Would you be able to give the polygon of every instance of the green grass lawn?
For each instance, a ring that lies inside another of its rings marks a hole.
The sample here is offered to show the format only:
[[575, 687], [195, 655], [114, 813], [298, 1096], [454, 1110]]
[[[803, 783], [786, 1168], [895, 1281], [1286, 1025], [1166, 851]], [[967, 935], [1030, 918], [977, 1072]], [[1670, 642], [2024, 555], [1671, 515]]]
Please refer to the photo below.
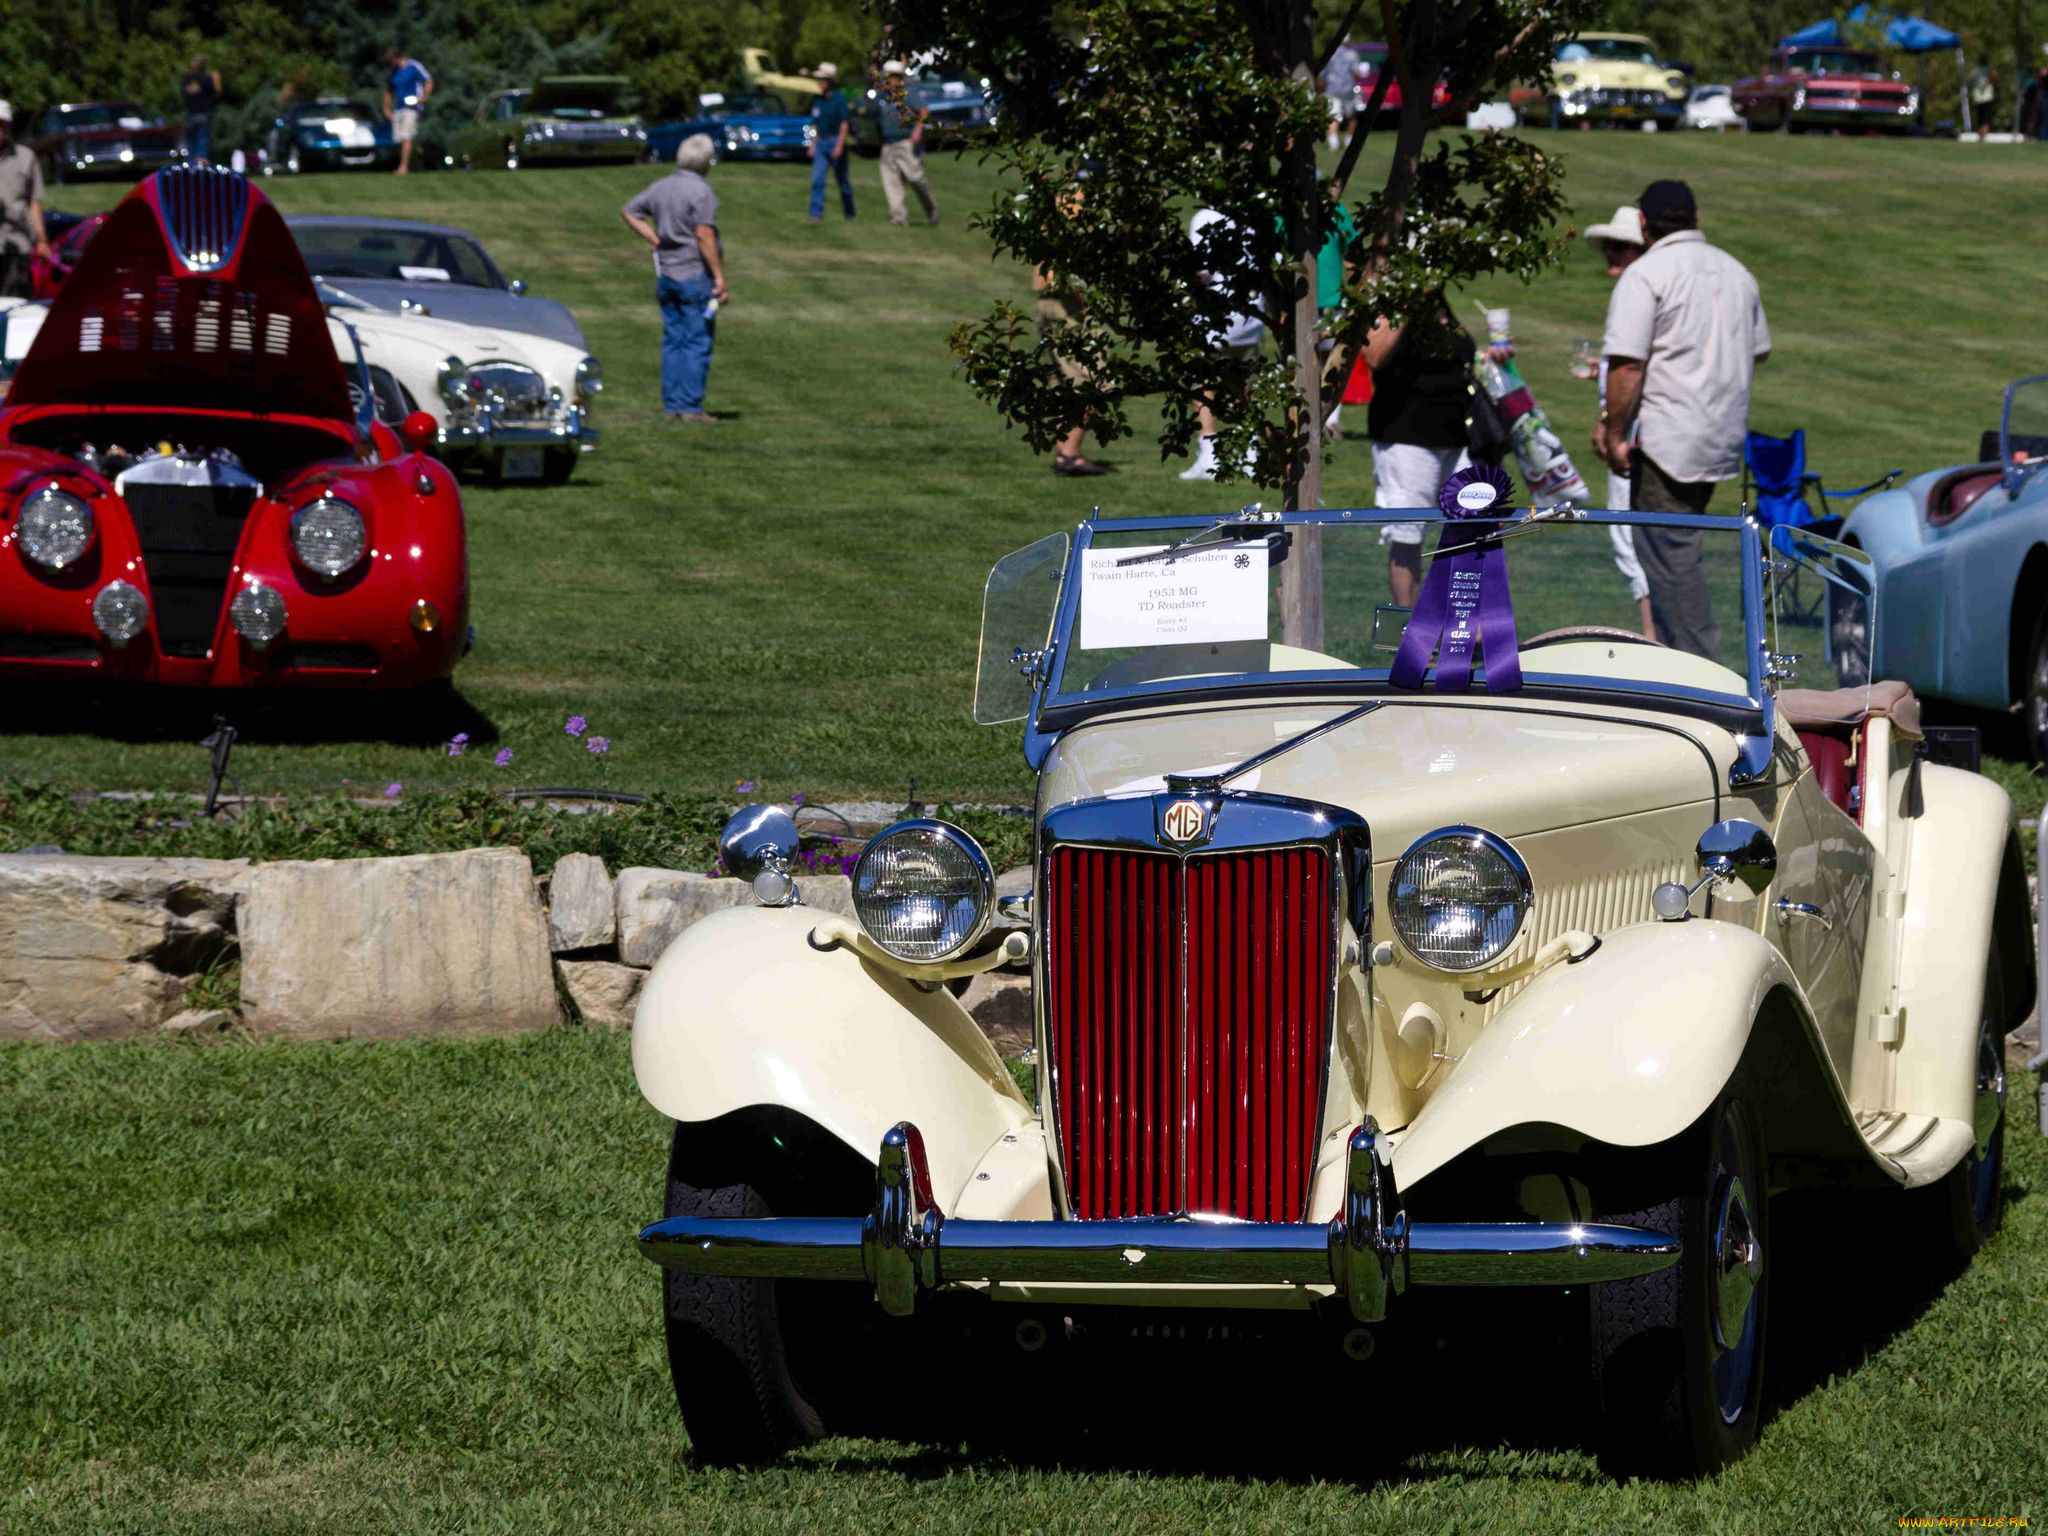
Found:
[[[670, 428], [658, 416], [656, 316], [647, 261], [615, 213], [650, 170], [317, 177], [265, 183], [286, 209], [431, 216], [475, 230], [506, 269], [575, 307], [608, 371], [600, 448], [568, 488], [468, 491], [478, 647], [457, 676], [466, 710], [446, 722], [395, 720], [387, 707], [268, 717], [244, 706], [241, 780], [252, 793], [506, 783], [482, 753], [450, 761], [434, 743], [455, 729], [515, 750], [520, 781], [711, 794], [749, 777], [770, 794], [899, 794], [910, 777], [941, 796], [1016, 800], [1027, 790], [1015, 728], [981, 731], [967, 719], [982, 578], [994, 558], [1101, 505], [1114, 513], [1208, 513], [1248, 499], [1242, 489], [1180, 483], [1143, 440], [1111, 449], [1119, 474], [1087, 484], [1059, 481], [959, 382], [943, 340], [951, 325], [1027, 288], [1020, 271], [995, 262], [966, 217], [994, 195], [993, 174], [970, 159], [936, 158], [931, 172], [947, 220], [939, 229], [887, 227], [872, 163], [858, 164], [861, 221], [804, 225], [805, 170], [728, 164], [717, 171], [735, 300], [721, 312], [710, 403], [726, 417], [716, 428]], [[1970, 454], [2008, 379], [2040, 367], [2033, 326], [2037, 255], [2025, 207], [2045, 167], [2030, 147], [1615, 133], [1545, 135], [1564, 155], [1578, 225], [1603, 217], [1655, 175], [1682, 174], [1696, 186], [1707, 231], [1759, 274], [1777, 348], [1759, 383], [1753, 421], [1767, 430], [1809, 429], [1815, 464], [1842, 484]], [[200, 788], [207, 708], [138, 712], [128, 703], [41, 698], [9, 712], [0, 773], [95, 788]], [[1593, 389], [1567, 376], [1573, 341], [1599, 336], [1608, 280], [1584, 246], [1533, 288], [1500, 283], [1471, 296], [1514, 306], [1524, 373], [1573, 446], [1591, 429]], [[1370, 502], [1369, 451], [1356, 438], [1336, 445], [1325, 496], [1331, 504]], [[561, 735], [566, 715], [582, 712], [615, 746], [600, 767]], [[107, 202], [120, 188], [64, 188], [67, 206]]]
[[[986, 1442], [833, 1441], [758, 1473], [705, 1469], [694, 1462], [668, 1390], [654, 1273], [629, 1238], [657, 1210], [667, 1124], [634, 1093], [625, 1038], [565, 1028], [516, 1041], [308, 1045], [195, 1042], [0, 1048], [0, 1145], [7, 1149], [7, 1197], [0, 1205], [0, 1531], [30, 1533], [556, 1532], [1107, 1531], [1880, 1531], [1906, 1515], [2045, 1515], [2039, 1473], [2048, 1449], [2047, 1147], [2031, 1130], [2032, 1078], [2014, 1081], [2006, 1231], [1960, 1279], [1929, 1282], [1900, 1233], [1863, 1228], [1835, 1249], [1780, 1203], [1775, 1253], [1786, 1257], [1771, 1346], [1780, 1400], [1751, 1459], [1698, 1486], [1614, 1486], [1574, 1442], [1568, 1341], [1489, 1336], [1479, 1315], [1436, 1325], [1447, 1343], [1413, 1362], [1273, 1375], [1173, 1374], [1171, 1352], [1109, 1380], [1052, 1442], [1029, 1456]], [[911, 1401], [936, 1364], [911, 1352], [885, 1400]]]

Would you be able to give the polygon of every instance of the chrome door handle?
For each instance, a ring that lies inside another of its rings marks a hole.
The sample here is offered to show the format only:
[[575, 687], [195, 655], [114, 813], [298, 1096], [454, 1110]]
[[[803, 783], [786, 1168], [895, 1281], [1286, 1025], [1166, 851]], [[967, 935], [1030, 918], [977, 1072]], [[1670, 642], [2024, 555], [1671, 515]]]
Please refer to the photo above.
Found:
[[1788, 925], [1794, 916], [1811, 918], [1818, 921], [1826, 932], [1832, 932], [1832, 921], [1825, 909], [1817, 905], [1780, 898], [1775, 904], [1778, 920], [1781, 925]]

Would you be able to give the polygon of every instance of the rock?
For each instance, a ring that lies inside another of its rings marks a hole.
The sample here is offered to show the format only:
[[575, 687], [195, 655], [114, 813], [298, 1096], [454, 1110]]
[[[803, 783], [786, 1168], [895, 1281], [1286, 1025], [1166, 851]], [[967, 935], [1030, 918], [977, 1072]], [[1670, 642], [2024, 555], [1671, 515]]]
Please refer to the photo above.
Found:
[[206, 1009], [186, 1009], [174, 1015], [160, 1026], [162, 1032], [199, 1034], [216, 1032], [227, 1028], [234, 1022], [234, 1015], [225, 1009], [210, 1008]]
[[149, 1032], [179, 1010], [188, 976], [211, 962], [234, 937], [236, 893], [250, 872], [246, 861], [134, 859], [39, 854], [0, 856], [0, 1035], [70, 1040]]
[[549, 887], [548, 928], [550, 947], [556, 953], [602, 948], [612, 944], [616, 931], [612, 883], [601, 858], [588, 854], [574, 853], [563, 856], [554, 867]]
[[441, 854], [269, 864], [249, 873], [238, 910], [243, 962], [241, 995], [244, 1018], [255, 1027], [305, 1039], [424, 1033], [473, 1035], [544, 1029], [560, 1021], [544, 918], [529, 861], [517, 848], [493, 848]]
[[622, 870], [613, 883], [619, 958], [629, 966], [651, 967], [676, 936], [695, 921], [718, 910], [752, 903], [750, 882], [729, 878], [714, 879], [697, 873], [638, 867]]
[[997, 877], [995, 887], [998, 897], [1031, 894], [1033, 886], [1033, 869], [1029, 866], [1021, 866], [1001, 872]]
[[798, 876], [798, 887], [803, 906], [853, 919], [855, 915], [852, 899], [850, 877], [840, 874], [813, 874]]
[[959, 1000], [988, 1037], [1002, 1057], [1017, 1057], [1032, 1047], [1036, 1037], [1031, 977], [994, 970], [976, 974]]
[[585, 1025], [610, 1029], [628, 1028], [632, 1023], [637, 1000], [647, 974], [645, 970], [611, 961], [557, 959], [555, 972]]

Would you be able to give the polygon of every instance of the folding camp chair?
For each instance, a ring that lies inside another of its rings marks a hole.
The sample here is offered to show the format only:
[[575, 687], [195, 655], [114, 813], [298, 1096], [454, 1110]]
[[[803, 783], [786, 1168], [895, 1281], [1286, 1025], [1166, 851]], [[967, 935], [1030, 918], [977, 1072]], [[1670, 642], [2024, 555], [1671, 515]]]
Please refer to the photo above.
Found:
[[[1786, 439], [1751, 431], [1745, 438], [1743, 503], [1745, 510], [1769, 531], [1774, 545], [1781, 544], [1780, 529], [1805, 528], [1830, 539], [1838, 536], [1848, 508], [1836, 513], [1828, 504], [1833, 501], [1846, 502], [1891, 485], [1904, 471], [1894, 468], [1879, 479], [1850, 490], [1828, 491], [1820, 475], [1806, 471], [1805, 431], [1797, 429]], [[1799, 570], [1793, 569], [1784, 618], [1799, 624], [1818, 624], [1826, 593], [1813, 592], [1810, 602], [1800, 589]], [[1808, 491], [1819, 495], [1818, 514]]]

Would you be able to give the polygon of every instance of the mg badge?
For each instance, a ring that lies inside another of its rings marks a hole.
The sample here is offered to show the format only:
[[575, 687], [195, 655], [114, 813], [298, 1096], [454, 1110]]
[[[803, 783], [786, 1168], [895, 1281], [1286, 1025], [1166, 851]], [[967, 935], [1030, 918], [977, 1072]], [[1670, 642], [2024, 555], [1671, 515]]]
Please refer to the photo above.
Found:
[[1166, 808], [1161, 819], [1161, 830], [1165, 838], [1172, 842], [1185, 845], [1199, 840], [1204, 834], [1208, 814], [1198, 801], [1184, 799], [1175, 802]]

